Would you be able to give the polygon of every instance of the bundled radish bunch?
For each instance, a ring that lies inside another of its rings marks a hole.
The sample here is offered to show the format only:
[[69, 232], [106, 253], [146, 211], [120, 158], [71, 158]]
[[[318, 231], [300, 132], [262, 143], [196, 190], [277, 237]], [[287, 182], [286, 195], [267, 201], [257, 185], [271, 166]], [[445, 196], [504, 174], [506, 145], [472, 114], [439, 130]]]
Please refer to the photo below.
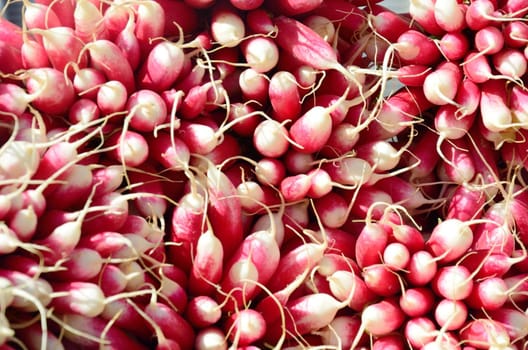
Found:
[[7, 349], [228, 349], [302, 348], [359, 349], [524, 349], [528, 335], [528, 267], [525, 246], [528, 242], [528, 199], [525, 192], [525, 79], [528, 32], [523, 21], [528, 9], [521, 1], [412, 1], [408, 14], [400, 15], [371, 0], [294, 0], [158, 0], [106, 2], [95, 0], [25, 2], [22, 27], [0, 20], [0, 282], [4, 296], [0, 305], [0, 347]]

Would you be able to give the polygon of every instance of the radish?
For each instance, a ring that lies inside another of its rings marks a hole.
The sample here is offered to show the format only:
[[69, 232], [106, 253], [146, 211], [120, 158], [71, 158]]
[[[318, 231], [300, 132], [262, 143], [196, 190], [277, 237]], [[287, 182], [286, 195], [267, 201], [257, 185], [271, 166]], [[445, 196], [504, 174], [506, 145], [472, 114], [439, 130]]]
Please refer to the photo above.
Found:
[[190, 299], [185, 312], [185, 317], [188, 319], [192, 326], [199, 328], [204, 328], [212, 325], [219, 321], [222, 316], [221, 309], [219, 305], [215, 300], [208, 296], [203, 295], [199, 295], [191, 299]]
[[245, 309], [233, 313], [227, 320], [224, 325], [226, 334], [232, 343], [237, 346], [247, 346], [260, 340], [266, 333], [266, 323], [263, 317], [259, 312], [252, 309]]
[[279, 54], [278, 47], [272, 39], [265, 37], [254, 37], [246, 40], [243, 45], [243, 54], [250, 68], [259, 73], [265, 73], [270, 71], [277, 65], [279, 58]]
[[505, 328], [499, 323], [493, 320], [485, 318], [477, 318], [467, 323], [460, 332], [460, 338], [466, 343], [471, 346], [482, 349], [492, 347], [500, 348], [501, 347], [505, 348], [511, 346], [511, 340]]
[[405, 279], [414, 286], [423, 286], [427, 284], [433, 280], [437, 274], [438, 265], [434, 257], [428, 252], [424, 250], [420, 250], [411, 255], [411, 259], [407, 268], [409, 272], [405, 275]]
[[243, 19], [233, 10], [225, 7], [223, 8], [217, 8], [213, 10], [211, 21], [211, 33], [214, 40], [222, 47], [234, 47], [238, 45], [245, 36], [245, 25]]
[[295, 120], [300, 116], [301, 110], [301, 101], [299, 88], [295, 76], [290, 72], [281, 70], [274, 73], [269, 80], [268, 91], [269, 103], [270, 101], [273, 111], [273, 118], [279, 122], [283, 122], [287, 120]]
[[72, 84], [70, 80], [64, 76], [62, 72], [54, 68], [46, 67], [30, 69], [26, 72], [27, 78], [25, 83], [28, 93], [32, 95], [31, 100], [33, 106], [43, 112], [55, 115], [65, 114], [74, 102], [74, 92]]
[[469, 39], [461, 32], [448, 32], [443, 35], [438, 41], [439, 47], [442, 54], [447, 60], [452, 61], [458, 61], [465, 57], [468, 53], [470, 46]]
[[302, 296], [289, 301], [286, 305], [285, 323], [282, 325], [282, 320], [270, 326], [270, 331], [265, 335], [265, 339], [271, 342], [277, 342], [283, 332], [291, 333], [294, 335], [304, 335], [324, 327], [328, 325], [335, 317], [338, 311], [344, 307], [348, 301], [340, 302], [330, 295], [323, 293], [316, 293]]
[[93, 3], [87, 0], [81, 0], [76, 3], [74, 13], [73, 12], [75, 27], [75, 33], [78, 38], [84, 42], [88, 42], [94, 39], [108, 39], [109, 35], [104, 25], [103, 16], [96, 4]]
[[474, 287], [474, 283], [472, 279], [471, 272], [462, 265], [450, 265], [448, 266], [444, 266], [439, 269], [432, 282], [433, 287], [438, 294], [447, 299], [454, 300], [463, 300], [469, 296]]
[[444, 29], [440, 27], [436, 21], [435, 16], [435, 1], [431, 0], [415, 0], [410, 2], [409, 13], [413, 19], [423, 27], [427, 33], [434, 35], [440, 35], [445, 33]]
[[504, 307], [494, 310], [489, 310], [488, 316], [495, 321], [500, 323], [506, 330], [511, 339], [515, 342], [519, 340], [524, 339], [528, 334], [528, 318], [526, 314], [514, 308], [508, 307]]
[[86, 44], [82, 50], [88, 50], [91, 62], [91, 66], [103, 72], [108, 80], [116, 80], [122, 83], [125, 87], [128, 94], [131, 94], [135, 89], [134, 74], [130, 65], [127, 60], [125, 55], [117, 45], [111, 41], [104, 39], [99, 39]]
[[424, 81], [423, 90], [428, 101], [435, 105], [439, 105], [452, 104], [457, 92], [458, 85], [460, 84], [462, 76], [460, 68], [457, 64], [450, 62], [446, 62], [441, 64], [432, 72], [428, 74]]
[[102, 84], [97, 90], [97, 95], [96, 99], [97, 105], [99, 109], [104, 115], [108, 115], [120, 112], [124, 112], [127, 100], [128, 95], [126, 86], [118, 80], [109, 80]]
[[250, 68], [248, 68], [243, 70], [240, 74], [239, 79], [239, 84], [242, 94], [246, 100], [253, 100], [262, 104], [264, 104], [268, 100], [269, 82], [268, 77], [264, 74], [258, 72]]
[[194, 346], [195, 349], [200, 350], [216, 349], [221, 350], [227, 350], [228, 346], [225, 333], [220, 329], [214, 326], [212, 326], [198, 331], [195, 341]]
[[343, 270], [339, 270], [327, 277], [331, 294], [340, 301], [345, 301], [349, 299], [347, 304], [350, 309], [357, 311], [361, 311], [369, 304], [377, 300], [378, 296], [373, 291], [369, 289], [364, 280], [353, 272]]
[[101, 314], [104, 308], [105, 298], [103, 292], [98, 285], [88, 282], [58, 282], [52, 284], [54, 292], [52, 295], [53, 298], [50, 305], [58, 312], [68, 314], [70, 313], [82, 315], [88, 317], [95, 317]]
[[189, 290], [196, 295], [208, 295], [213, 293], [216, 285], [221, 281], [224, 269], [223, 265], [224, 257], [222, 243], [213, 233], [211, 230], [206, 230], [197, 240], [193, 262], [191, 269], [191, 273], [189, 277]]
[[359, 267], [361, 268], [375, 264], [380, 263], [383, 252], [388, 243], [388, 234], [384, 227], [378, 223], [368, 223], [363, 228], [359, 234], [356, 243], [355, 256]]
[[353, 343], [353, 347], [357, 344], [363, 332], [366, 332], [371, 335], [376, 336], [382, 336], [387, 335], [397, 329], [402, 325], [405, 318], [405, 315], [392, 299], [388, 299], [375, 303], [371, 304], [364, 308], [361, 314], [361, 326], [357, 336]]
[[433, 292], [428, 288], [422, 287], [417, 287], [415, 288], [411, 288], [404, 290], [399, 298], [399, 305], [402, 310], [407, 316], [414, 317], [424, 316], [432, 310], [435, 304], [435, 296]]
[[146, 57], [146, 53], [152, 50], [152, 48], [155, 44], [151, 42], [152, 39], [161, 37], [163, 35], [165, 27], [165, 12], [163, 7], [157, 2], [148, 1], [139, 3], [135, 9], [134, 13], [136, 17], [134, 31], [141, 47], [142, 57]]
[[130, 126], [136, 130], [136, 131], [145, 132], [153, 131], [156, 127], [164, 122], [167, 116], [167, 109], [165, 104], [160, 95], [150, 90], [139, 90], [128, 97], [126, 108], [129, 112], [128, 118], [130, 118]]
[[367, 287], [376, 294], [383, 297], [388, 297], [397, 294], [401, 288], [399, 275], [393, 271], [388, 267], [383, 264], [373, 264], [367, 266], [363, 268], [362, 275], [363, 278]]
[[[365, 26], [367, 17], [364, 10], [360, 8], [360, 4], [339, 0], [324, 0], [312, 12], [317, 15], [323, 16], [336, 24], [336, 26], [340, 26], [344, 32], [351, 33], [355, 32]], [[342, 15], [346, 13], [346, 17]]]
[[143, 89], [149, 89], [157, 92], [161, 92], [167, 89], [173, 85], [181, 74], [184, 62], [184, 53], [180, 45], [167, 41], [163, 41], [156, 44], [148, 53], [148, 55], [139, 69], [137, 76], [138, 85]]
[[289, 149], [289, 134], [287, 129], [280, 123], [274, 120], [267, 119], [260, 123], [255, 130], [253, 137], [253, 143], [258, 152], [263, 156], [267, 157], [276, 158], [281, 156]]
[[441, 299], [436, 305], [434, 311], [434, 318], [438, 325], [444, 330], [450, 331], [454, 330], [458, 330], [464, 327], [467, 322], [468, 314], [469, 316], [468, 307], [464, 301], [459, 300]]
[[501, 308], [508, 300], [508, 287], [502, 278], [498, 277], [491, 277], [475, 283], [471, 293], [465, 300], [468, 306], [477, 309], [493, 310]]
[[431, 319], [427, 317], [416, 317], [408, 320], [405, 324], [404, 331], [403, 331], [411, 346], [415, 348], [422, 348], [426, 344], [434, 340], [437, 332], [435, 323]]
[[431, 65], [437, 62], [440, 57], [440, 52], [433, 40], [424, 34], [414, 29], [409, 29], [403, 33], [398, 37], [397, 42], [393, 44], [399, 57], [403, 60], [404, 64], [412, 64]]
[[462, 257], [472, 245], [473, 241], [473, 233], [468, 224], [457, 219], [447, 219], [436, 225], [426, 243], [430, 251], [437, 257], [441, 263], [452, 262]]
[[[355, 337], [360, 327], [361, 319], [356, 315], [352, 316], [346, 315], [339, 316], [338, 314], [329, 325], [317, 333], [321, 335], [323, 343], [329, 346], [333, 346], [345, 348], [350, 348]], [[359, 345], [366, 345], [366, 339], [362, 339]]]
[[455, 0], [449, 0], [451, 1], [435, 2], [434, 5], [434, 16], [435, 20], [439, 27], [448, 32], [455, 32], [460, 31], [464, 29], [466, 25], [465, 14], [466, 10], [464, 6], [460, 4]]

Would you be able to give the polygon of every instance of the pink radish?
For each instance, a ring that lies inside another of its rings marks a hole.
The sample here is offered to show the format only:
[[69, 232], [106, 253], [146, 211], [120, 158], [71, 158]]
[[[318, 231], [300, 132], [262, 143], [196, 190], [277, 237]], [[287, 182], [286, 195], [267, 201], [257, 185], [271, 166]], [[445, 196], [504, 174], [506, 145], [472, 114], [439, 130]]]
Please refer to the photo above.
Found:
[[99, 86], [106, 82], [107, 80], [103, 72], [99, 70], [94, 68], [87, 67], [77, 70], [73, 79], [73, 83], [74, 89], [77, 94], [78, 95], [88, 99], [94, 100], [96, 98]]
[[81, 0], [76, 3], [74, 13], [73, 12], [75, 27], [75, 33], [78, 38], [84, 42], [88, 42], [94, 39], [108, 39], [109, 37], [108, 32], [104, 26], [103, 15], [100, 11], [97, 5], [87, 0]]
[[131, 94], [135, 89], [135, 81], [133, 72], [131, 67], [127, 60], [125, 55], [117, 45], [109, 40], [100, 39], [89, 43], [84, 46], [83, 51], [88, 49], [92, 67], [100, 70], [104, 73], [108, 80], [116, 80], [122, 83], [125, 87], [128, 93]]
[[226, 340], [226, 335], [222, 330], [215, 326], [212, 326], [199, 330], [196, 336], [194, 347], [197, 350], [207, 350], [211, 348], [222, 350], [227, 350], [228, 346], [228, 342]]
[[512, 340], [518, 340], [526, 338], [528, 335], [528, 318], [526, 314], [517, 309], [509, 307], [504, 307], [494, 310], [489, 310], [488, 314], [490, 318], [499, 323], [505, 328], [509, 335]]
[[[363, 9], [358, 6], [362, 6], [357, 3], [353, 3], [341, 0], [324, 0], [313, 11], [313, 13], [327, 18], [331, 21], [340, 26], [345, 32], [354, 32], [363, 27], [366, 23], [366, 16]], [[348, 15], [343, 16], [343, 12]]]
[[445, 299], [441, 299], [436, 305], [434, 312], [434, 318], [439, 326], [443, 329], [448, 331], [461, 329], [467, 322], [467, 318], [469, 314], [468, 307], [465, 301], [457, 300]]
[[277, 46], [272, 39], [264, 37], [253, 37], [244, 42], [243, 49], [244, 56], [250, 68], [251, 68], [260, 73], [265, 73], [271, 70], [277, 65], [279, 58], [279, 52]]
[[446, 62], [437, 67], [434, 71], [428, 74], [424, 81], [423, 87], [426, 98], [432, 103], [436, 105], [443, 105], [452, 103], [456, 95], [458, 86], [460, 84], [462, 76], [461, 71], [457, 64]]
[[499, 323], [491, 319], [483, 318], [478, 318], [468, 322], [460, 332], [460, 339], [471, 346], [481, 349], [492, 347], [498, 347], [496, 348], [511, 346], [511, 340], [505, 328]]
[[27, 90], [30, 95], [35, 95], [31, 99], [32, 105], [42, 111], [53, 115], [57, 115], [66, 113], [74, 101], [74, 93], [72, 84], [70, 80], [64, 77], [62, 72], [53, 68], [44, 67], [40, 68], [31, 69], [27, 71], [27, 79], [25, 83]]
[[415, 348], [422, 348], [426, 344], [434, 340], [436, 336], [436, 325], [430, 318], [426, 317], [416, 317], [410, 319], [406, 321], [403, 332], [408, 340], [410, 345]]
[[[114, 40], [115, 44], [123, 51], [131, 68], [136, 71], [141, 61], [141, 49], [139, 41], [134, 33], [134, 29], [135, 25], [133, 16], [130, 16], [125, 27], [117, 35]], [[107, 34], [103, 38], [108, 38], [109, 34]], [[104, 29], [108, 33], [108, 30]]]
[[95, 284], [88, 282], [58, 282], [53, 284], [54, 295], [51, 304], [58, 312], [67, 314], [72, 313], [82, 315], [88, 317], [95, 317], [101, 314], [104, 308], [105, 298], [102, 290]]
[[409, 12], [413, 19], [423, 27], [427, 33], [434, 35], [441, 35], [446, 31], [440, 27], [436, 21], [434, 7], [435, 9], [435, 1], [431, 0], [420, 0], [418, 1], [414, 1], [410, 3]]
[[408, 272], [405, 279], [414, 286], [423, 286], [427, 284], [433, 280], [437, 273], [438, 267], [437, 263], [434, 257], [428, 252], [424, 250], [421, 250], [414, 253], [411, 257], [411, 259], [407, 268]]
[[167, 89], [177, 80], [181, 73], [184, 62], [184, 53], [181, 47], [177, 44], [167, 41], [163, 41], [158, 43], [149, 51], [148, 55], [139, 70], [137, 75], [138, 85], [144, 89], [149, 89], [157, 92], [161, 92]]
[[470, 271], [462, 265], [451, 265], [447, 266], [444, 266], [439, 269], [437, 274], [432, 282], [433, 288], [444, 298], [452, 300], [462, 300], [466, 298], [470, 295], [474, 285]]
[[391, 299], [387, 299], [379, 302], [368, 305], [361, 313], [361, 327], [355, 340], [353, 345], [357, 344], [360, 335], [365, 332], [374, 336], [381, 336], [389, 334], [399, 328], [403, 323], [405, 316], [395, 301]]
[[243, 347], [254, 343], [263, 338], [266, 332], [266, 323], [262, 315], [258, 311], [251, 309], [245, 309], [233, 313], [227, 320], [224, 325], [226, 334], [233, 344]]
[[[344, 348], [350, 348], [355, 337], [360, 327], [361, 319], [356, 315], [352, 316], [346, 315], [339, 316], [339, 314], [329, 325], [320, 331], [323, 343], [328, 346], [341, 346]], [[363, 338], [359, 345], [365, 345], [367, 340]]]
[[495, 310], [503, 307], [508, 300], [508, 287], [502, 278], [498, 277], [491, 277], [475, 283], [471, 293], [465, 300], [466, 304], [470, 307], [476, 309]]
[[406, 64], [414, 64], [431, 65], [437, 62], [440, 57], [440, 52], [433, 40], [426, 35], [414, 29], [409, 29], [398, 37], [397, 41], [394, 46], [398, 55], [403, 61]]
[[465, 14], [466, 22], [469, 28], [474, 31], [477, 31], [491, 24], [494, 18], [496, 7], [496, 2], [489, 0], [479, 0], [477, 1], [472, 1], [469, 5]]
[[403, 312], [407, 315], [411, 317], [416, 317], [423, 316], [430, 312], [433, 308], [435, 304], [435, 296], [432, 291], [428, 288], [422, 287], [417, 287], [415, 288], [411, 288], [404, 290], [399, 298], [399, 305]]
[[524, 54], [515, 49], [506, 48], [492, 55], [492, 60], [494, 67], [498, 72], [504, 76], [513, 78], [517, 80], [524, 76], [528, 68], [528, 64], [527, 59]]
[[251, 68], [247, 68], [240, 73], [239, 80], [239, 84], [241, 91], [243, 95], [246, 100], [254, 100], [261, 103], [267, 102], [269, 86], [269, 82], [268, 77], [264, 74], [258, 72]]
[[363, 267], [362, 276], [364, 280], [367, 287], [376, 294], [383, 297], [387, 297], [392, 296], [400, 292], [401, 287], [400, 283], [400, 279], [398, 275], [388, 267], [383, 264], [374, 264]]
[[256, 127], [253, 137], [253, 143], [258, 152], [264, 156], [274, 158], [279, 157], [287, 151], [289, 146], [289, 137], [288, 130], [283, 125], [276, 121], [272, 120], [264, 120]]
[[199, 295], [208, 295], [213, 294], [217, 284], [221, 281], [224, 269], [223, 264], [224, 258], [222, 242], [215, 236], [211, 230], [207, 230], [197, 240], [193, 262], [189, 279], [189, 290], [193, 293]]
[[440, 259], [439, 262], [451, 262], [457, 260], [463, 256], [472, 245], [473, 241], [473, 233], [468, 224], [457, 219], [447, 219], [436, 225], [426, 243], [431, 252]]
[[470, 47], [469, 39], [461, 32], [448, 32], [443, 35], [438, 41], [441, 52], [444, 57], [450, 61], [456, 61], [460, 60], [466, 56]]
[[326, 326], [334, 319], [338, 311], [344, 307], [344, 302], [340, 302], [330, 295], [323, 293], [316, 293], [299, 297], [289, 301], [286, 305], [287, 311], [285, 315], [285, 330], [280, 322], [270, 325], [270, 330], [265, 337], [268, 341], [275, 342], [280, 338], [282, 332], [292, 332], [297, 335], [304, 335]]
[[449, 0], [451, 1], [435, 2], [434, 8], [434, 16], [435, 20], [439, 27], [448, 32], [455, 32], [460, 31], [464, 29], [466, 25], [465, 14], [466, 11], [464, 6], [460, 4], [455, 0]]
[[135, 34], [141, 46], [142, 58], [146, 57], [146, 55], [152, 48], [155, 44], [151, 40], [163, 36], [165, 28], [165, 12], [163, 7], [157, 2], [144, 2], [137, 4], [135, 11], [136, 19]]
[[329, 193], [315, 199], [314, 202], [314, 209], [324, 226], [330, 228], [338, 228], [344, 225], [348, 217], [348, 208], [349, 204], [342, 196], [335, 192], [329, 192]]
[[381, 257], [388, 242], [388, 235], [384, 227], [377, 223], [367, 223], [359, 234], [356, 243], [356, 247], [355, 256], [359, 267], [361, 268], [381, 262]]
[[124, 112], [128, 95], [126, 86], [118, 80], [109, 80], [99, 86], [97, 90], [97, 94], [96, 99], [97, 105], [100, 111], [104, 115], [108, 115], [120, 112]]
[[214, 40], [222, 47], [233, 47], [239, 44], [245, 36], [245, 24], [241, 17], [233, 10], [227, 7], [217, 8], [213, 10], [211, 20], [211, 33]]
[[281, 70], [274, 73], [269, 81], [268, 92], [269, 100], [273, 109], [274, 114], [273, 116], [279, 123], [287, 120], [295, 120], [300, 116], [301, 110], [301, 101], [299, 88], [295, 77], [291, 72]]
[[359, 311], [363, 310], [365, 306], [375, 301], [378, 297], [373, 291], [369, 289], [364, 280], [353, 272], [343, 270], [339, 270], [327, 277], [331, 294], [340, 301], [345, 301], [349, 299], [348, 304], [347, 304], [352, 310]]
[[176, 170], [182, 170], [187, 168], [190, 160], [190, 152], [188, 147], [180, 138], [165, 132], [159, 132], [156, 137], [149, 139], [149, 148], [153, 158], [154, 159], [166, 168]]
[[208, 296], [203, 295], [199, 295], [191, 299], [190, 299], [185, 312], [185, 315], [193, 327], [204, 328], [212, 325], [219, 321], [222, 315], [221, 308], [215, 300]]
[[115, 160], [126, 166], [138, 166], [144, 163], [149, 155], [149, 148], [147, 140], [139, 133], [129, 130], [115, 134], [107, 140], [113, 148], [110, 152], [110, 156]]

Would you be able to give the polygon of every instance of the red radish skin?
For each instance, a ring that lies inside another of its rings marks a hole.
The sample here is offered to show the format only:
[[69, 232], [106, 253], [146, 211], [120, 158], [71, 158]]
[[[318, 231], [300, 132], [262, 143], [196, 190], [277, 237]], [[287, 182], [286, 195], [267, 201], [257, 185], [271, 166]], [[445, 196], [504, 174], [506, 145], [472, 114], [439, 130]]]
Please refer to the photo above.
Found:
[[426, 243], [427, 246], [432, 253], [441, 260], [438, 262], [443, 263], [452, 262], [457, 260], [463, 256], [472, 245], [473, 241], [473, 233], [471, 228], [468, 224], [457, 219], [447, 219], [436, 225]]
[[388, 236], [387, 232], [383, 226], [377, 223], [370, 223], [365, 225], [359, 234], [356, 243], [355, 257], [359, 267], [361, 268], [375, 264], [380, 263], [382, 254], [388, 243]]
[[148, 143], [142, 134], [129, 130], [123, 132], [114, 134], [108, 141], [110, 145], [115, 148], [110, 152], [110, 156], [116, 161], [127, 166], [138, 166], [144, 163], [147, 159], [150, 152]]
[[29, 94], [35, 94], [31, 101], [33, 106], [43, 112], [55, 115], [65, 114], [74, 102], [74, 93], [73, 86], [70, 80], [64, 76], [63, 72], [53, 68], [44, 67], [46, 68], [37, 68], [28, 70], [27, 73], [26, 87]]
[[470, 43], [468, 38], [461, 32], [448, 32], [443, 35], [438, 41], [439, 47], [443, 56], [450, 61], [458, 61], [462, 59], [467, 55], [470, 48]]
[[142, 57], [145, 57], [147, 52], [149, 52], [155, 44], [150, 42], [151, 39], [158, 38], [164, 34], [165, 24], [165, 13], [163, 7], [157, 2], [146, 2], [138, 4], [135, 13], [136, 17], [135, 34], [140, 44], [142, 53]]
[[508, 300], [508, 287], [502, 278], [498, 277], [491, 277], [475, 283], [471, 293], [465, 300], [468, 306], [477, 309], [494, 310], [503, 307]]
[[[341, 0], [326, 0], [321, 2], [319, 6], [314, 9], [313, 13], [327, 18], [337, 26], [339, 25], [344, 31], [352, 33], [362, 28], [366, 23], [366, 17], [364, 12], [357, 3], [353, 3]], [[348, 14], [345, 16], [342, 14]]]
[[240, 73], [239, 80], [239, 84], [243, 97], [247, 100], [253, 100], [262, 104], [267, 103], [269, 87], [270, 82], [265, 74], [259, 73], [253, 69], [247, 68]]
[[488, 314], [490, 318], [499, 323], [505, 328], [508, 334], [512, 340], [517, 340], [524, 339], [528, 334], [528, 318], [526, 314], [519, 310], [514, 308], [508, 307], [505, 307], [494, 310], [489, 310]]
[[380, 336], [387, 335], [399, 328], [402, 324], [405, 318], [404, 314], [396, 303], [391, 299], [387, 299], [379, 302], [368, 305], [362, 312], [361, 317], [361, 328], [369, 334], [376, 336]]
[[105, 301], [105, 297], [102, 290], [98, 285], [88, 282], [59, 282], [57, 283], [53, 283], [54, 296], [50, 305], [58, 312], [65, 314], [77, 314], [88, 317], [95, 317], [101, 314], [104, 308]]
[[[333, 346], [345, 348], [350, 348], [357, 333], [360, 327], [361, 319], [357, 316], [342, 315], [344, 316], [338, 316], [326, 327], [321, 332], [322, 342], [328, 346]], [[366, 337], [360, 341], [360, 345], [366, 345]]]
[[140, 63], [141, 59], [141, 49], [139, 41], [134, 33], [134, 25], [133, 18], [131, 15], [126, 25], [121, 32], [119, 32], [114, 40], [115, 44], [123, 51], [131, 68], [135, 71], [138, 67]]

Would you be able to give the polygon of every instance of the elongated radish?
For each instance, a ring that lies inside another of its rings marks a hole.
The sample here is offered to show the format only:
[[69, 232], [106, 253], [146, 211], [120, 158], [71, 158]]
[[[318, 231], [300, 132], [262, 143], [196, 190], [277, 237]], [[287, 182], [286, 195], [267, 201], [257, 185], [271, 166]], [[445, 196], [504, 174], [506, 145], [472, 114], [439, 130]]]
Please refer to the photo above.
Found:
[[158, 43], [150, 50], [146, 59], [141, 66], [137, 76], [138, 83], [141, 88], [153, 90], [159, 92], [167, 89], [177, 80], [181, 73], [184, 62], [184, 54], [182, 49], [178, 44], [167, 41], [163, 41]]
[[394, 45], [399, 56], [405, 64], [415, 64], [430, 65], [436, 63], [440, 58], [440, 52], [433, 40], [426, 35], [414, 29], [409, 29], [398, 37], [397, 41]]
[[122, 83], [125, 87], [128, 93], [131, 94], [135, 89], [135, 83], [134, 74], [130, 65], [127, 60], [125, 55], [117, 45], [111, 41], [104, 39], [99, 39], [85, 45], [83, 49], [88, 51], [90, 58], [92, 67], [98, 69], [104, 73], [108, 80], [116, 80]]
[[396, 302], [391, 299], [387, 299], [367, 306], [361, 313], [361, 325], [360, 334], [363, 330], [372, 335], [379, 336], [389, 334], [401, 326], [404, 320], [404, 314], [399, 307]]
[[191, 272], [189, 279], [189, 290], [195, 294], [208, 295], [213, 293], [216, 287], [215, 285], [221, 281], [224, 269], [223, 264], [224, 258], [222, 242], [215, 236], [211, 230], [206, 230], [198, 239], [196, 245], [196, 252], [194, 256]]
[[269, 81], [268, 92], [269, 100], [273, 109], [274, 115], [273, 114], [274, 119], [280, 122], [288, 120], [296, 120], [300, 115], [302, 106], [298, 84], [294, 75], [287, 71], [282, 70], [274, 73]]
[[203, 328], [210, 326], [214, 324], [219, 321], [222, 315], [221, 308], [217, 302], [212, 298], [208, 296], [203, 295], [199, 295], [189, 300], [185, 313], [185, 316], [194, 327]]
[[405, 278], [408, 282], [415, 286], [423, 286], [429, 283], [437, 275], [438, 265], [435, 259], [430, 253], [425, 250], [421, 250], [414, 253], [411, 257], [411, 259], [407, 268], [408, 272]]

